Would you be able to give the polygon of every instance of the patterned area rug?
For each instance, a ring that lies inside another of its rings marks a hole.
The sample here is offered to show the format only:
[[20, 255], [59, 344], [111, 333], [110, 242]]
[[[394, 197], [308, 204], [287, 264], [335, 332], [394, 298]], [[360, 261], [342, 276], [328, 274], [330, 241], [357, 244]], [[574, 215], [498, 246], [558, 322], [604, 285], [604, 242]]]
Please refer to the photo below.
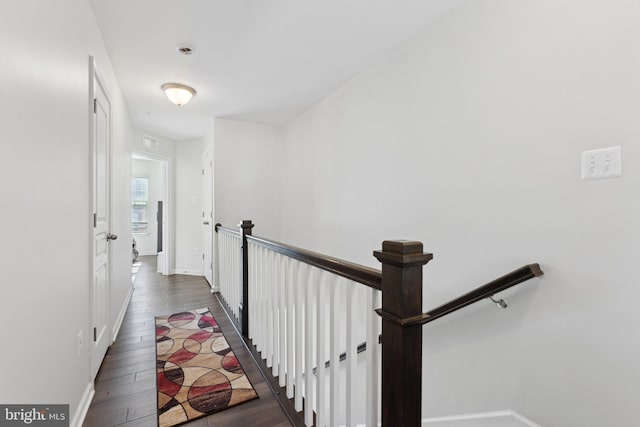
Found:
[[215, 319], [207, 308], [173, 314], [168, 316], [156, 317], [156, 343], [158, 407], [158, 423], [160, 427], [175, 426], [225, 409], [254, 399], [258, 397], [236, 357], [232, 351]]

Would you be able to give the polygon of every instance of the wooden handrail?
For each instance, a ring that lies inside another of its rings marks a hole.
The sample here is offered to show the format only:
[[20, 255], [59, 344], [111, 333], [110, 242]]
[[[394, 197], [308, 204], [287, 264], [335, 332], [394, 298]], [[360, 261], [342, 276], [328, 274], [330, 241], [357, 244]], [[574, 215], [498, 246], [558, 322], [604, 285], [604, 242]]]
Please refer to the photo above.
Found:
[[332, 257], [293, 246], [254, 236], [247, 236], [247, 241], [274, 251], [329, 272], [378, 290], [382, 289], [382, 278], [381, 271], [368, 267], [342, 260]]
[[376, 310], [380, 315], [402, 326], [419, 325], [423, 325], [459, 310], [478, 301], [491, 297], [495, 294], [535, 277], [544, 275], [538, 263], [534, 263], [522, 267], [496, 279], [442, 305], [418, 316], [402, 319], [382, 312], [382, 310]]

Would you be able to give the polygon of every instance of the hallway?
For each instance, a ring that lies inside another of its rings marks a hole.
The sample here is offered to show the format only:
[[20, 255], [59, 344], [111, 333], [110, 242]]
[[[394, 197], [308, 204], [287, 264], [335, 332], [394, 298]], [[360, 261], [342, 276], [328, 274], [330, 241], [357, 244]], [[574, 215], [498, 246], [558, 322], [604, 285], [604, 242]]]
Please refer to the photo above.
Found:
[[95, 382], [95, 395], [83, 426], [89, 427], [126, 426], [156, 426], [155, 341], [154, 316], [203, 307], [209, 307], [222, 329], [228, 341], [258, 393], [260, 398], [184, 425], [193, 427], [234, 426], [287, 426], [291, 425], [255, 364], [250, 354], [210, 288], [202, 277], [182, 275], [164, 276], [156, 273], [155, 257], [140, 257], [142, 264], [135, 275], [135, 289], [122, 326], [115, 342], [109, 349]]

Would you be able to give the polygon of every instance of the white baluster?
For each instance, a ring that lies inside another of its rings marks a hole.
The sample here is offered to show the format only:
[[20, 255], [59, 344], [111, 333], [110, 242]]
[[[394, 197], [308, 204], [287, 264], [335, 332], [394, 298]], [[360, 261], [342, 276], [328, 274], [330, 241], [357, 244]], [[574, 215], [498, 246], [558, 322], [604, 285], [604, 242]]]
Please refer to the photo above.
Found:
[[233, 240], [233, 255], [234, 271], [233, 294], [233, 304], [232, 309], [236, 319], [236, 323], [238, 321], [239, 313], [239, 286], [242, 280], [239, 276], [239, 269], [237, 251], [237, 241], [234, 235]]
[[316, 426], [323, 427], [326, 425], [326, 412], [325, 386], [326, 336], [326, 318], [325, 311], [326, 307], [325, 290], [326, 275], [324, 271], [320, 271], [317, 278], [316, 295], [317, 302], [316, 305], [316, 322], [317, 326], [316, 345]]
[[228, 269], [229, 283], [227, 284], [228, 298], [227, 302], [231, 310], [231, 315], [235, 318], [235, 312], [234, 308], [235, 298], [234, 292], [235, 288], [235, 282], [236, 278], [235, 273], [235, 256], [234, 258], [235, 251], [233, 237], [232, 235], [228, 235], [228, 263], [229, 271]]
[[[232, 275], [233, 274], [232, 261], [232, 255], [231, 236], [227, 233], [226, 240], [226, 261], [225, 259], [226, 276], [227, 282], [225, 288], [226, 294], [225, 296], [226, 302], [232, 310], [233, 300], [232, 289], [234, 279]], [[232, 311], [231, 316], [233, 316], [233, 311]]]
[[229, 273], [229, 246], [228, 242], [229, 238], [228, 234], [225, 231], [224, 238], [224, 295], [225, 301], [228, 305], [230, 300], [229, 287], [230, 280]]
[[236, 323], [238, 319], [238, 285], [240, 280], [241, 280], [238, 276], [238, 266], [237, 249], [237, 245], [236, 236], [234, 235], [231, 240], [232, 240], [232, 253], [231, 251], [232, 258], [233, 272], [232, 293], [233, 297], [232, 300], [232, 311], [235, 317]]
[[226, 242], [227, 238], [226, 234], [223, 230], [221, 236], [221, 241], [222, 249], [220, 254], [221, 258], [221, 269], [222, 267], [221, 276], [221, 282], [220, 286], [222, 295], [226, 302], [228, 302], [227, 283], [228, 279], [227, 274], [227, 265], [226, 267], [227, 259], [227, 251]]
[[278, 306], [279, 318], [279, 355], [278, 359], [279, 371], [279, 386], [283, 388], [286, 384], [287, 369], [286, 371], [286, 337], [287, 333], [286, 312], [286, 275], [285, 256], [279, 256], [279, 272], [277, 284], [279, 291], [279, 302]]
[[237, 276], [236, 287], [236, 316], [239, 322], [241, 321], [239, 308], [242, 303], [243, 286], [242, 263], [242, 239], [240, 235], [236, 239], [236, 272]]
[[305, 424], [309, 427], [313, 425], [314, 400], [313, 385], [313, 371], [314, 339], [314, 303], [313, 299], [315, 278], [315, 268], [310, 268], [308, 279], [304, 289], [305, 295], [305, 386], [304, 406]]
[[225, 250], [224, 245], [224, 232], [221, 230], [219, 230], [218, 239], [218, 270], [219, 284], [220, 292], [223, 298], [225, 298], [225, 292], [224, 283], [225, 279], [224, 274]]
[[233, 301], [232, 310], [235, 316], [237, 323], [239, 315], [239, 288], [242, 280], [239, 274], [239, 266], [237, 252], [238, 252], [237, 245], [237, 240], [234, 235], [233, 239], [233, 256], [234, 280], [232, 289], [233, 291]]
[[347, 288], [347, 301], [346, 316], [347, 320], [346, 335], [346, 396], [345, 400], [346, 404], [346, 427], [356, 427], [356, 415], [353, 409], [355, 405], [355, 398], [358, 391], [356, 387], [356, 373], [357, 341], [354, 332], [354, 328], [357, 323], [355, 305], [355, 285], [349, 281]]
[[250, 288], [250, 294], [251, 298], [250, 307], [250, 336], [254, 344], [255, 344], [257, 333], [259, 329], [257, 319], [258, 319], [259, 305], [259, 301], [258, 297], [259, 291], [259, 280], [257, 268], [258, 262], [258, 247], [254, 244], [251, 245], [250, 265], [251, 269], [250, 278], [252, 277], [252, 284]]
[[375, 311], [377, 302], [377, 295], [378, 291], [372, 288], [367, 288], [367, 295], [366, 310], [367, 315], [366, 319], [367, 327], [366, 352], [366, 426], [377, 426], [378, 422], [378, 379], [379, 375], [378, 370], [378, 355], [379, 317]]
[[265, 260], [266, 249], [260, 246], [259, 263], [260, 289], [260, 300], [259, 304], [260, 310], [259, 316], [260, 322], [260, 338], [259, 340], [260, 344], [259, 349], [263, 358], [265, 357], [266, 322], [265, 320], [266, 316], [266, 264]]
[[305, 296], [304, 289], [306, 288], [307, 276], [309, 267], [305, 264], [295, 261], [299, 268], [294, 285], [295, 309], [295, 401], [294, 399], [295, 410], [299, 412], [303, 410], [303, 377], [305, 368], [304, 355], [304, 327], [305, 311], [304, 304]]
[[266, 271], [265, 272], [265, 277], [267, 285], [265, 289], [266, 293], [265, 297], [266, 299], [266, 317], [265, 321], [266, 329], [265, 352], [263, 355], [267, 367], [272, 368], [273, 364], [273, 331], [272, 323], [273, 311], [273, 298], [272, 275], [272, 262], [273, 253], [271, 250], [267, 250], [265, 262]]
[[[253, 257], [254, 246], [252, 242], [248, 242], [248, 247], [247, 251], [248, 255], [248, 272], [249, 276], [248, 295], [249, 310], [248, 314], [249, 322], [249, 333], [248, 335], [251, 340], [253, 334], [252, 330], [253, 328], [253, 313], [254, 307], [253, 303], [254, 293], [254, 286], [255, 277], [253, 273], [253, 265], [254, 255]], [[245, 310], [247, 309], [245, 306]]]
[[343, 311], [341, 310], [343, 300], [346, 294], [344, 284], [342, 278], [334, 275], [329, 283], [330, 337], [330, 366], [329, 370], [331, 391], [330, 394], [329, 426], [339, 426], [338, 418], [339, 406], [342, 401], [340, 397], [340, 379], [339, 375], [340, 369], [340, 348], [342, 327], [339, 317]]
[[272, 374], [275, 379], [279, 376], [279, 364], [280, 360], [279, 349], [280, 330], [279, 323], [279, 296], [280, 290], [278, 281], [279, 269], [279, 260], [280, 254], [272, 251], [271, 267], [272, 271], [271, 273], [272, 281], [272, 293], [271, 297], [272, 301], [272, 324], [271, 328], [273, 332], [272, 337], [272, 349], [273, 357], [272, 364]]
[[261, 270], [261, 253], [262, 249], [260, 246], [256, 246], [255, 255], [254, 273], [256, 277], [256, 285], [254, 290], [255, 294], [254, 308], [255, 314], [255, 325], [253, 335], [253, 343], [259, 353], [262, 349], [262, 340], [263, 334], [261, 317], [262, 315], [262, 282], [263, 278]]
[[286, 285], [285, 283], [287, 311], [286, 314], [287, 325], [286, 352], [287, 352], [286, 361], [287, 366], [286, 371], [286, 394], [288, 399], [293, 398], [293, 387], [295, 374], [294, 359], [295, 361], [294, 347], [295, 307], [295, 297], [294, 288], [297, 277], [298, 264], [296, 260], [286, 257]]

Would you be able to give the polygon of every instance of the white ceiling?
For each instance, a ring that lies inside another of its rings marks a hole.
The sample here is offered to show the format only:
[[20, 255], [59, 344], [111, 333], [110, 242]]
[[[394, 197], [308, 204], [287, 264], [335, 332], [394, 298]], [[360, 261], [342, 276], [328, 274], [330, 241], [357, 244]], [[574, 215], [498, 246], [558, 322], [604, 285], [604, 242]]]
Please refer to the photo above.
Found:
[[[273, 125], [285, 124], [387, 53], [391, 49], [419, 32], [458, 4], [462, 0], [91, 0], [92, 5], [134, 124], [139, 127], [175, 140], [202, 138], [212, 117], [222, 117]], [[177, 108], [167, 100], [159, 86], [168, 82], [180, 82], [194, 87], [198, 92], [189, 105]], [[190, 57], [179, 54], [175, 48], [184, 41], [196, 51]]]

